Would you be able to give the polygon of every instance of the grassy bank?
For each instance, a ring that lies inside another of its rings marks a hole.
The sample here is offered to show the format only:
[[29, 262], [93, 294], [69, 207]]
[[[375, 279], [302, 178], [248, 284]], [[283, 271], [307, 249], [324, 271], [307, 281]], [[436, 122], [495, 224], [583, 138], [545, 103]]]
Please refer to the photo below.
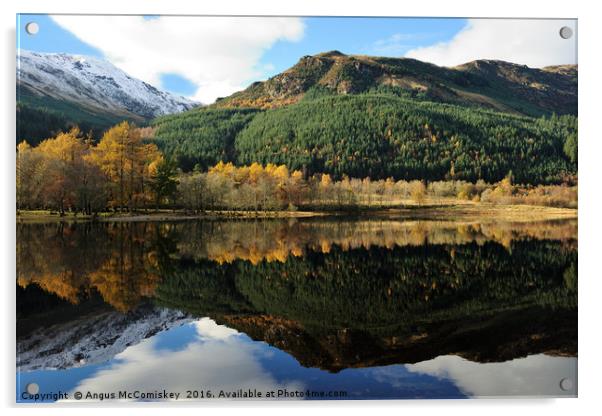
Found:
[[578, 209], [525, 205], [504, 205], [467, 201], [456, 201], [431, 201], [423, 205], [413, 204], [380, 207], [374, 206], [361, 207], [351, 210], [320, 209], [288, 211], [284, 210], [278, 211], [211, 210], [196, 213], [184, 210], [165, 210], [124, 213], [103, 212], [93, 216], [70, 213], [61, 216], [56, 212], [41, 210], [32, 211], [22, 210], [17, 213], [17, 222], [78, 221], [93, 221], [106, 222], [129, 221], [171, 221], [205, 219], [285, 218], [305, 218], [323, 216], [346, 216], [350, 215], [366, 217], [379, 217], [391, 219], [473, 220], [533, 221], [577, 218]]
[[173, 221], [203, 219], [253, 218], [300, 218], [322, 216], [333, 214], [329, 212], [299, 211], [258, 211], [208, 210], [203, 212], [195, 213], [184, 210], [164, 210], [154, 210], [133, 212], [129, 213], [125, 212], [103, 212], [96, 215], [85, 215], [67, 212], [62, 217], [59, 213], [46, 210], [22, 210], [18, 212], [16, 218], [17, 222], [33, 222], [66, 221], [70, 222], [79, 221], [117, 222], [122, 221]]

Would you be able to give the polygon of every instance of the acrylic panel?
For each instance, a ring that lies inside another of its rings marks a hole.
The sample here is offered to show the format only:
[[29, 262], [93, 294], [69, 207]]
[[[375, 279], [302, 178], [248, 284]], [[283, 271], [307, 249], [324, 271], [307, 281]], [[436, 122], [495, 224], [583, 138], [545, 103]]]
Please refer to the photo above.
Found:
[[56, 15], [17, 15], [16, 192], [17, 197], [16, 360], [17, 403], [245, 400], [316, 400], [557, 397], [577, 397], [577, 20], [569, 19], [516, 19]]

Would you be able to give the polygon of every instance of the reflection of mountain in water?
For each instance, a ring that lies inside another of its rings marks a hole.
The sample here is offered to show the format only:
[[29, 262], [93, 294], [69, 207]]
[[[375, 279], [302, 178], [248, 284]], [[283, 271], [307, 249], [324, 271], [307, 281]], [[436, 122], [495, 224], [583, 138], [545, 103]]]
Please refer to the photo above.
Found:
[[39, 327], [17, 343], [17, 366], [22, 371], [27, 371], [39, 369], [62, 369], [106, 362], [129, 347], [159, 332], [190, 321], [186, 314], [179, 311], [148, 307], [140, 307], [135, 310], [124, 314], [116, 311], [107, 311], [90, 314], [79, 317], [73, 316], [71, 320], [53, 325], [49, 327]]
[[[196, 316], [207, 316], [293, 354], [303, 365], [337, 371], [342, 368], [418, 362], [446, 354], [459, 355], [474, 361], [503, 361], [532, 354], [576, 355], [577, 255], [575, 222], [492, 226], [423, 222], [404, 223], [391, 221], [302, 221], [210, 222], [206, 223], [90, 225], [58, 226], [18, 225], [19, 349], [31, 353], [21, 365], [40, 366], [60, 366], [41, 356], [64, 345], [70, 360], [76, 363], [81, 350], [88, 360], [103, 353], [90, 353], [85, 340], [95, 336], [93, 321], [115, 322], [113, 334], [132, 332], [135, 336], [98, 338], [111, 352], [186, 318], [181, 314], [135, 306], [149, 302]], [[40, 287], [30, 298], [45, 299], [44, 313], [72, 308], [85, 311], [67, 318], [57, 312], [52, 337], [32, 328], [32, 317], [40, 316], [24, 293]], [[106, 311], [105, 301], [127, 315]], [[92, 312], [83, 310], [97, 304]]]
[[572, 266], [577, 258], [576, 251], [564, 248], [561, 243], [552, 241], [525, 241], [512, 244], [512, 254], [495, 242], [482, 245], [403, 247], [389, 250], [378, 248], [344, 251], [336, 249], [327, 254], [310, 252], [303, 258], [293, 258], [284, 263], [262, 262], [254, 266], [242, 260], [218, 268], [209, 261], [173, 260], [163, 282], [157, 289], [156, 298], [160, 304], [188, 311], [199, 316], [208, 315], [257, 339], [266, 341], [293, 354], [305, 365], [335, 370], [347, 367], [415, 362], [446, 354], [457, 354], [476, 361], [501, 361], [540, 352], [568, 355], [576, 355], [576, 292]]

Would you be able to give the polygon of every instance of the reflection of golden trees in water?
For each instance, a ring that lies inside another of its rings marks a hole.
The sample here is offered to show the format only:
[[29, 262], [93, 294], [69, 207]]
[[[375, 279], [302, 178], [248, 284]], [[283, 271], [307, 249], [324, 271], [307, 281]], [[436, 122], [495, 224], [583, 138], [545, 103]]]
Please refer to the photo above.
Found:
[[100, 269], [89, 274], [89, 285], [97, 290], [106, 301], [118, 310], [122, 311], [126, 311], [140, 302], [141, 298], [146, 297], [152, 297], [159, 281], [159, 275], [148, 271], [146, 266], [142, 260], [145, 256], [131, 257], [127, 254], [124, 256], [118, 256], [108, 259], [100, 268]]
[[386, 220], [340, 221], [292, 221], [245, 222], [241, 221], [220, 223], [206, 228], [200, 239], [198, 234], [181, 232], [178, 247], [179, 252], [195, 258], [207, 258], [221, 263], [230, 263], [236, 260], [245, 260], [255, 264], [261, 261], [277, 261], [284, 262], [290, 256], [300, 257], [308, 250], [324, 253], [330, 253], [332, 245], [336, 245], [344, 250], [359, 248], [384, 247], [391, 249], [397, 246], [420, 246], [426, 244], [443, 244], [454, 245], [475, 242], [482, 244], [488, 241], [495, 241], [509, 249], [512, 241], [526, 238], [564, 240], [568, 244], [577, 239], [577, 220], [569, 220], [549, 222], [525, 223], [501, 222], [481, 224], [477, 223], [463, 223], [440, 221], [402, 221]]
[[159, 263], [169, 255], [167, 246], [172, 245], [171, 256], [176, 258], [187, 257], [213, 260], [220, 264], [243, 260], [255, 265], [262, 261], [284, 263], [290, 256], [301, 257], [309, 251], [329, 253], [334, 244], [345, 251], [357, 248], [383, 247], [391, 249], [397, 246], [420, 246], [426, 244], [454, 245], [495, 241], [509, 248], [513, 240], [529, 238], [562, 240], [567, 245], [576, 246], [577, 220], [569, 220], [552, 222], [522, 223], [500, 222], [484, 224], [436, 221], [350, 220], [319, 220], [211, 221], [207, 222], [83, 224], [17, 224], [17, 282], [22, 288], [34, 282], [45, 290], [75, 304], [93, 292], [98, 292], [105, 301], [121, 311], [126, 311], [138, 304], [142, 298], [152, 297], [161, 278]]
[[74, 304], [79, 303], [80, 289], [80, 285], [74, 284], [73, 273], [68, 272], [58, 273], [55, 274], [47, 272], [47, 273], [24, 275], [18, 272], [17, 281], [18, 285], [24, 288], [30, 284], [35, 283], [47, 292], [56, 294], [57, 296]]
[[132, 226], [123, 224], [95, 226], [88, 224], [68, 226], [52, 224], [44, 226], [19, 226], [17, 242], [17, 284], [23, 287], [33, 283], [65, 300], [76, 304], [96, 290], [105, 301], [120, 311], [126, 311], [140, 302], [141, 298], [152, 296], [159, 280], [152, 254], [148, 252], [150, 246], [144, 242], [149, 237], [153, 227]]

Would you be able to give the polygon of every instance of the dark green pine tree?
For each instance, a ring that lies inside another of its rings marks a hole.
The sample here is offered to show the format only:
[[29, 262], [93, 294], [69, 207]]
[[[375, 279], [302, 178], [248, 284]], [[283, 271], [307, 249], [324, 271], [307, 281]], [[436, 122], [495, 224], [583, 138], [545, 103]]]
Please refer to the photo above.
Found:
[[150, 186], [155, 199], [156, 209], [158, 209], [161, 203], [165, 202], [169, 203], [174, 202], [177, 194], [177, 190], [178, 182], [176, 178], [177, 174], [177, 165], [173, 160], [167, 159], [158, 164], [156, 171], [152, 176]]

